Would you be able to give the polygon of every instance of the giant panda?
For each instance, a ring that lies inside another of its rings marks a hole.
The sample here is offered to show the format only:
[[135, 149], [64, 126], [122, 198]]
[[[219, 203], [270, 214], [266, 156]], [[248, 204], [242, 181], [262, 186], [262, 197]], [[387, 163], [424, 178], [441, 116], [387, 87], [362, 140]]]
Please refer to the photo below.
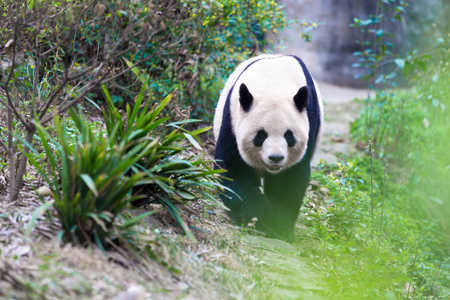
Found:
[[246, 225], [256, 219], [256, 230], [265, 232], [266, 236], [292, 241], [294, 237], [294, 228], [310, 178], [311, 169], [310, 165], [313, 155], [319, 144], [321, 127], [323, 120], [323, 109], [321, 97], [316, 84], [302, 60], [296, 56], [264, 54], [242, 62], [229, 77], [221, 94], [216, 108], [214, 120], [214, 133], [216, 144], [215, 157], [220, 167], [226, 170], [222, 182], [227, 188], [221, 196], [222, 201], [229, 210], [228, 215], [239, 225]]

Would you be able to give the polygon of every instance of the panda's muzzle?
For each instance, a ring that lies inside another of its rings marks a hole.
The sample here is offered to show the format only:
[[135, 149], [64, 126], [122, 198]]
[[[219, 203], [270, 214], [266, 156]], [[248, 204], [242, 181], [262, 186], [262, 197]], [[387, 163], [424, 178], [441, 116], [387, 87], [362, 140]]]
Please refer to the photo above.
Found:
[[271, 162], [278, 163], [282, 161], [285, 157], [282, 155], [272, 155], [268, 156], [268, 157]]
[[278, 172], [282, 169], [282, 165], [281, 162], [286, 158], [282, 155], [269, 155], [268, 158], [270, 162], [269, 164], [266, 164], [268, 171], [273, 172]]

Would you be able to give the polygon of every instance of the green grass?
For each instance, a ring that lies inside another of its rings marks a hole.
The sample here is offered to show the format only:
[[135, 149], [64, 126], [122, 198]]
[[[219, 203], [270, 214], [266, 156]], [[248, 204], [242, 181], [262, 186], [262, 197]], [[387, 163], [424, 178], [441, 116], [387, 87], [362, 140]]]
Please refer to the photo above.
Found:
[[[296, 244], [300, 250], [297, 255], [307, 258], [316, 268], [325, 274], [328, 295], [336, 299], [400, 299], [407, 296], [406, 285], [410, 284], [415, 288], [414, 297], [437, 296], [448, 297], [450, 292], [442, 287], [450, 274], [448, 269], [439, 268], [439, 261], [442, 257], [440, 235], [436, 233], [437, 227], [431, 222], [416, 222], [403, 207], [407, 206], [400, 197], [392, 192], [385, 195], [385, 204], [383, 210], [383, 222], [381, 228], [383, 174], [377, 175], [378, 186], [374, 192], [374, 221], [375, 227], [372, 231], [371, 200], [369, 183], [360, 179], [371, 175], [367, 173], [367, 159], [363, 158], [355, 161], [333, 165], [323, 162], [313, 174], [313, 180], [320, 182], [320, 186], [313, 189], [308, 195], [299, 221], [303, 229]], [[389, 178], [386, 185], [395, 185]], [[440, 275], [436, 281], [434, 277], [439, 270]], [[396, 189], [390, 187], [390, 192]]]
[[[406, 298], [421, 299], [447, 299], [450, 295], [450, 266], [448, 257], [450, 253], [450, 223], [448, 218], [450, 211], [450, 191], [447, 187], [450, 180], [450, 159], [448, 153], [450, 138], [450, 124], [448, 120], [450, 72], [444, 63], [429, 66], [429, 73], [423, 73], [414, 83], [414, 88], [387, 92], [378, 91], [375, 97], [368, 99], [360, 118], [352, 125], [353, 140], [369, 142], [372, 138], [375, 151], [371, 158], [368, 149], [361, 157], [351, 157], [337, 165], [320, 164], [313, 176], [327, 192], [322, 194], [318, 186], [306, 201], [303, 211], [305, 216], [299, 221], [308, 228], [307, 233], [301, 237], [303, 255], [311, 258], [316, 266], [326, 273], [330, 291], [336, 299], [402, 299]], [[372, 200], [374, 209], [373, 218], [371, 213]]]

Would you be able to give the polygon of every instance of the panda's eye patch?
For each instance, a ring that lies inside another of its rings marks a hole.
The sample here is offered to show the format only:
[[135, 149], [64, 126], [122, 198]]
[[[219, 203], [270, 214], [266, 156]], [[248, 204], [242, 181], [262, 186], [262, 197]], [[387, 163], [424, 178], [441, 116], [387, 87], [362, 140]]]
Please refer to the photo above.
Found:
[[261, 147], [268, 136], [267, 132], [264, 132], [266, 131], [262, 129], [260, 130], [259, 130], [254, 138], [253, 142], [255, 146], [260, 147]]
[[285, 140], [286, 140], [289, 147], [293, 147], [295, 145], [296, 141], [292, 131], [291, 130], [287, 130], [284, 135]]

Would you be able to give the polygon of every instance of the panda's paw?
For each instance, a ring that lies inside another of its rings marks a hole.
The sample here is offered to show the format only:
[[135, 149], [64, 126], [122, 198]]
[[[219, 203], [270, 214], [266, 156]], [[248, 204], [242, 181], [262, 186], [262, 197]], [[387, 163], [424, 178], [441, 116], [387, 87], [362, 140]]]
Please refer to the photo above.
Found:
[[287, 230], [287, 229], [280, 232], [267, 232], [265, 236], [269, 238], [277, 239], [285, 241], [290, 243], [294, 242], [295, 238], [294, 230]]
[[286, 239], [286, 241], [290, 243], [294, 242], [295, 238], [295, 235], [293, 230], [292, 230], [287, 234]]
[[294, 242], [295, 236], [293, 227], [292, 229], [285, 229], [281, 234], [281, 239], [290, 243]]

